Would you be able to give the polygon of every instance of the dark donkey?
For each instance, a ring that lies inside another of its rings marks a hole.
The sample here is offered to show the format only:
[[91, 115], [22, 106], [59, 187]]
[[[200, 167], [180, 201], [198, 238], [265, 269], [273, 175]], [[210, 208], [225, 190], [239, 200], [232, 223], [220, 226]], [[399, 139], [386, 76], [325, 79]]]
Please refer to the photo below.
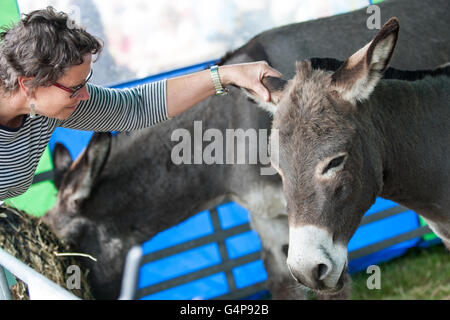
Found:
[[386, 70], [393, 54], [399, 31], [399, 24], [397, 18], [391, 18], [383, 27], [371, 42], [353, 55], [334, 72], [313, 68], [310, 60], [297, 63], [297, 74], [292, 80], [284, 81], [275, 78], [267, 79], [267, 86], [272, 87], [272, 103], [262, 105], [274, 113], [273, 130], [278, 129], [277, 139], [271, 139], [273, 149], [280, 151], [273, 155], [280, 162], [272, 163], [282, 178], [289, 223], [289, 246], [287, 263], [293, 277], [300, 284], [322, 293], [340, 291], [345, 284], [347, 263], [347, 245], [365, 213], [378, 197], [389, 199], [410, 208], [424, 217], [432, 229], [450, 250], [450, 66], [440, 68], [431, 73], [417, 72], [406, 72], [401, 76], [409, 80], [380, 80]]
[[[86, 152], [74, 164], [62, 148], [56, 148], [55, 165], [61, 176], [58, 180], [59, 188], [57, 203], [44, 220], [64, 239], [74, 244], [79, 251], [93, 255], [98, 259], [97, 264], [87, 260], [96, 297], [113, 299], [118, 296], [125, 255], [132, 246], [146, 241], [157, 233], [178, 223], [200, 211], [216, 206], [227, 196], [250, 211], [253, 228], [259, 233], [263, 246], [262, 255], [268, 274], [268, 286], [275, 298], [302, 298], [303, 292], [284, 289], [294, 283], [286, 265], [286, 256], [282, 248], [288, 244], [288, 226], [281, 180], [278, 175], [260, 176], [260, 165], [176, 165], [172, 162], [171, 153], [176, 143], [170, 140], [174, 130], [184, 128], [194, 135], [194, 121], [202, 121], [203, 130], [216, 129], [222, 131], [235, 128], [271, 129], [272, 117], [249, 101], [237, 88], [231, 88], [231, 95], [226, 97], [213, 97], [170, 121], [130, 135], [121, 134], [111, 142], [107, 135], [97, 134]], [[367, 17], [365, 9], [347, 14], [271, 30], [256, 37], [243, 47], [222, 60], [226, 64], [259, 60], [266, 60], [288, 77], [293, 76], [294, 61], [313, 56], [329, 56], [344, 59], [373, 36], [373, 32], [365, 28]], [[448, 0], [396, 0], [380, 4], [382, 15], [400, 16], [409, 33], [399, 40], [398, 50], [403, 56], [393, 64], [405, 68], [427, 68], [447, 61], [450, 44], [448, 40], [449, 24], [445, 7], [449, 6]], [[436, 31], [440, 36], [429, 40]], [[350, 41], [337, 40], [344, 37]]]

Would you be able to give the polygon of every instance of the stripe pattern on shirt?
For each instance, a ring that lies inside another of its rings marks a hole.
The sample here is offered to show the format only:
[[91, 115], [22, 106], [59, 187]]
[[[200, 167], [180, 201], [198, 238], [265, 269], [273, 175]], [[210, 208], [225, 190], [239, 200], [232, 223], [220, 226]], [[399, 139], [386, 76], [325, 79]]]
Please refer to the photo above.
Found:
[[66, 121], [39, 116], [33, 119], [26, 116], [21, 127], [17, 129], [11, 129], [0, 126], [0, 200], [16, 197], [26, 192], [32, 183], [35, 172], [41, 157], [47, 146], [54, 130], [58, 127], [62, 127], [81, 130], [102, 132], [115, 131], [132, 131], [146, 128], [169, 119], [167, 110], [166, 93], [166, 80], [147, 84], [135, 88], [122, 90], [104, 88], [90, 84], [86, 85], [91, 98], [86, 101], [82, 101], [70, 117]]

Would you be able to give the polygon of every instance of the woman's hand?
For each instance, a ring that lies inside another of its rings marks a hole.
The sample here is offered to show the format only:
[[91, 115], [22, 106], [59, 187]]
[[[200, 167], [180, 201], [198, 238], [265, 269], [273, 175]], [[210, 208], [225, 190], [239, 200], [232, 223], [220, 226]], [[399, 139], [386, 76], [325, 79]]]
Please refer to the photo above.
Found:
[[[192, 107], [215, 93], [215, 89], [211, 77], [210, 70], [203, 70], [203, 71], [167, 80], [167, 111], [170, 119]], [[247, 89], [252, 95], [259, 96], [265, 101], [270, 101], [270, 92], [260, 81], [265, 77], [281, 77], [280, 73], [269, 66], [265, 61], [260, 62], [220, 66], [219, 71], [220, 80], [223, 86], [233, 85]]]
[[263, 61], [258, 62], [221, 66], [219, 68], [219, 73], [221, 80], [223, 86], [234, 85], [247, 89], [251, 93], [261, 97], [266, 102], [270, 101], [270, 92], [262, 83], [262, 79], [266, 77], [275, 77], [279, 78], [283, 75], [276, 70], [270, 67], [267, 62]]

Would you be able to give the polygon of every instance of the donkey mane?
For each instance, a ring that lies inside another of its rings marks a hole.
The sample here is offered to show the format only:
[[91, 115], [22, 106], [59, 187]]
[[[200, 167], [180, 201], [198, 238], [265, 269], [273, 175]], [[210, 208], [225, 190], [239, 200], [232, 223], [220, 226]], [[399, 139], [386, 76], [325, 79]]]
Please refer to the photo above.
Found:
[[[427, 76], [435, 77], [444, 75], [446, 76], [450, 76], [450, 64], [442, 67], [437, 67], [436, 69], [420, 70], [400, 70], [395, 68], [389, 67], [386, 71], [382, 79], [400, 80], [409, 81], [416, 81], [424, 79]], [[319, 69], [327, 71], [336, 71], [345, 62], [332, 58], [310, 58], [311, 65], [313, 69]]]

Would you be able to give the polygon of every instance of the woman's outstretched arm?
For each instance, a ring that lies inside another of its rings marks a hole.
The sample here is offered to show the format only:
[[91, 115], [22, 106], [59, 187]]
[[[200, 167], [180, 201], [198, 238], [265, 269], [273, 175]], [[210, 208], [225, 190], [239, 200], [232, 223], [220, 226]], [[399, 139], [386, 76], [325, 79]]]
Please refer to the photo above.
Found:
[[[211, 78], [210, 69], [188, 75], [167, 80], [167, 108], [169, 119], [183, 112], [212, 95], [216, 92]], [[281, 77], [280, 73], [271, 67], [265, 62], [250, 63], [221, 66], [219, 68], [219, 74], [221, 82], [223, 86], [234, 85], [244, 88], [256, 94], [266, 101], [270, 101], [270, 93], [263, 85], [261, 81], [264, 77], [270, 76], [275, 77]]]

